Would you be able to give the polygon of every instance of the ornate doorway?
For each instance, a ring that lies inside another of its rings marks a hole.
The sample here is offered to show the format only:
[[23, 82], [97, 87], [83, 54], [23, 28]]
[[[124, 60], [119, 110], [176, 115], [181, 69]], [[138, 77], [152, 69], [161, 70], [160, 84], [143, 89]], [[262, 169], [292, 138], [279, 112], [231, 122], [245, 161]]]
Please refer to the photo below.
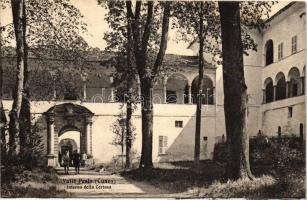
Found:
[[[81, 153], [85, 153], [92, 156], [92, 118], [95, 114], [86, 108], [82, 106], [70, 103], [66, 103], [51, 107], [48, 111], [44, 113], [46, 117], [47, 125], [48, 156], [48, 166], [58, 166], [59, 164], [60, 154], [63, 150], [68, 150], [71, 154], [73, 150], [77, 150]], [[67, 132], [77, 132], [74, 137], [64, 138], [68, 140], [63, 140], [62, 135]], [[76, 143], [77, 139], [79, 142], [79, 147]], [[78, 136], [79, 140], [76, 138]]]

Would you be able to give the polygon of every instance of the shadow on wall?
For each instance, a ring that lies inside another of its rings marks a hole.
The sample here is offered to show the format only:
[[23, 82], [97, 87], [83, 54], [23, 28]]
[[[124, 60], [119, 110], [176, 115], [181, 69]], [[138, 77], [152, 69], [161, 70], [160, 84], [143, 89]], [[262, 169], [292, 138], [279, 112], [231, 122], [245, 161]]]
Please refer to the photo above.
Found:
[[[194, 160], [195, 136], [195, 116], [188, 119], [188, 121], [173, 141], [170, 141], [170, 145], [168, 147], [165, 152], [161, 153], [161, 142], [159, 137], [159, 145], [158, 162], [167, 162], [189, 160]], [[214, 143], [222, 137], [216, 137], [214, 127], [215, 129], [215, 122], [214, 117], [202, 117], [202, 127], [200, 139], [200, 156], [201, 160], [208, 159], [212, 159], [213, 155]], [[213, 120], [213, 123], [210, 122]]]

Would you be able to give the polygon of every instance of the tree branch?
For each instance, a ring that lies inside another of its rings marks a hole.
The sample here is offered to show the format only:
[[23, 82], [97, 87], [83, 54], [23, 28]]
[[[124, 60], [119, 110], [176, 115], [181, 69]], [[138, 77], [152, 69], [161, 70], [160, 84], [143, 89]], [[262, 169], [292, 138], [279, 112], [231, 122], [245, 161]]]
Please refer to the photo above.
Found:
[[145, 23], [144, 31], [142, 39], [142, 51], [145, 57], [146, 55], [147, 49], [149, 38], [151, 33], [151, 29], [153, 18], [153, 1], [149, 1], [148, 3], [147, 10], [148, 8], [147, 12], [146, 25]]
[[163, 60], [167, 47], [167, 43], [169, 27], [170, 9], [170, 2], [165, 2], [164, 8], [163, 19], [162, 30], [160, 46], [159, 50], [154, 66], [154, 72], [152, 75], [152, 76], [156, 76], [159, 71], [162, 64]]
[[[140, 40], [139, 35], [140, 29], [138, 25], [140, 16], [140, 11], [141, 5], [139, 1], [137, 2], [135, 16], [133, 14], [132, 9], [132, 5], [131, 1], [126, 1], [127, 17], [127, 32], [129, 33], [128, 38], [129, 36], [132, 38], [130, 38], [134, 48], [133, 49], [135, 58], [140, 56], [140, 47], [139, 49]], [[144, 69], [139, 65], [136, 65], [139, 74], [143, 74]]]

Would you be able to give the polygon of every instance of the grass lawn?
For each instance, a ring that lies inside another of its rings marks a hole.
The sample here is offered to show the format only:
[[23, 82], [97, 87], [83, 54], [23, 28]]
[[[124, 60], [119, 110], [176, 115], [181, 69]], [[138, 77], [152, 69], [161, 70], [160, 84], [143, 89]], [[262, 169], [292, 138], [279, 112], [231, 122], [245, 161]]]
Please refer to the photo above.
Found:
[[31, 171], [23, 171], [20, 173], [15, 173], [15, 180], [8, 182], [5, 181], [4, 173], [8, 173], [6, 171], [2, 171], [1, 188], [1, 197], [6, 197], [15, 198], [19, 197], [28, 198], [41, 198], [64, 197], [70, 197], [70, 194], [64, 191], [57, 191], [56, 186], [58, 179], [57, 174], [53, 168], [49, 168], [47, 169], [35, 169]]
[[139, 169], [121, 173], [124, 177], [149, 184], [161, 189], [165, 190], [169, 193], [179, 197], [203, 197], [207, 198], [211, 197], [228, 198], [243, 198], [297, 198], [301, 198], [305, 197], [305, 165], [297, 166], [291, 170], [282, 173], [272, 170], [271, 166], [256, 166], [252, 169], [257, 178], [253, 181], [248, 180], [226, 181], [223, 180], [224, 166], [211, 161], [203, 161], [201, 164], [200, 171], [196, 173], [191, 162], [178, 162], [170, 164], [157, 164], [152, 170], [145, 172], [138, 170]]

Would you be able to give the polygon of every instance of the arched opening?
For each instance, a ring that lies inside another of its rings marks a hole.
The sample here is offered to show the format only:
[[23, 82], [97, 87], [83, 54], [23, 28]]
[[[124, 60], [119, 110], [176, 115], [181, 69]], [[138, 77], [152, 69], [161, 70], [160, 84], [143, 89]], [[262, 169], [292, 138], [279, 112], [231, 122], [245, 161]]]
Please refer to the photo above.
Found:
[[92, 156], [92, 126], [94, 113], [85, 107], [80, 105], [69, 103], [63, 103], [65, 104], [56, 105], [48, 109], [44, 114], [46, 116], [47, 128], [48, 164], [50, 166], [57, 166], [59, 162], [62, 152], [68, 150], [71, 154], [75, 149], [81, 153], [85, 153]]
[[273, 42], [272, 40], [268, 40], [265, 45], [265, 52], [266, 62], [266, 66], [273, 63], [274, 51], [273, 46]]
[[80, 153], [80, 146], [81, 138], [80, 140], [81, 135], [79, 131], [68, 131], [59, 136], [58, 141], [59, 139], [58, 150], [58, 160], [60, 164], [62, 159], [61, 159], [63, 154], [66, 152], [68, 152], [70, 156], [75, 151], [76, 151]]
[[299, 92], [301, 88], [301, 86], [300, 82], [301, 82], [300, 78], [300, 74], [298, 68], [294, 67], [290, 69], [288, 76], [289, 83], [288, 87], [289, 93], [289, 97], [294, 97], [299, 95]]
[[281, 72], [279, 72], [276, 77], [276, 100], [278, 100], [285, 99], [286, 97], [286, 80], [284, 74]]
[[274, 95], [273, 81], [272, 78], [267, 78], [264, 83], [265, 87], [265, 103], [268, 103], [273, 101]]
[[104, 74], [100, 73], [92, 73], [87, 77], [86, 88], [86, 101], [89, 101], [97, 103], [105, 102], [109, 102], [113, 97], [110, 96], [114, 95], [112, 93], [112, 87], [110, 77]]
[[[202, 97], [202, 104], [210, 104], [210, 105], [214, 104], [214, 94], [213, 96], [214, 89], [213, 82], [208, 76], [204, 75], [203, 80]], [[199, 97], [198, 82], [198, 75], [197, 78], [196, 76], [192, 82], [192, 96], [193, 104], [196, 104], [197, 102], [197, 98]]]
[[167, 79], [166, 91], [167, 103], [176, 103], [183, 104], [188, 102], [188, 93], [187, 88], [188, 82], [187, 78], [184, 75], [177, 73], [173, 74]]

